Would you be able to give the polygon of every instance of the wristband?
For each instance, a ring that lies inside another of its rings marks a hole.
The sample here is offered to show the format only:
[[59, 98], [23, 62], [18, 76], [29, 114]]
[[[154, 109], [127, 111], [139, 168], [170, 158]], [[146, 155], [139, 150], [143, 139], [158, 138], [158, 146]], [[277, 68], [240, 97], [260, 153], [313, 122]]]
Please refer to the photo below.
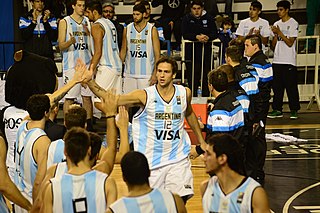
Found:
[[198, 155], [204, 154], [205, 152], [201, 147], [200, 145], [196, 145], [196, 148], [195, 148]]
[[111, 115], [104, 117], [107, 119], [111, 118], [115, 118], [117, 116], [115, 115]]

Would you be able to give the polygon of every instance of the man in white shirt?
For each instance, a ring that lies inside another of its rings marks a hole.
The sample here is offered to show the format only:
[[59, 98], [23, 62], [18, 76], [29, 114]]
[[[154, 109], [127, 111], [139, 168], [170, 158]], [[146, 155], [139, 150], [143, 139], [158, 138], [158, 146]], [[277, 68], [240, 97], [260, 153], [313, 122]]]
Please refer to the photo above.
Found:
[[299, 25], [296, 20], [289, 16], [290, 2], [286, 0], [282, 0], [277, 3], [277, 10], [280, 20], [274, 23], [272, 30], [274, 37], [272, 41], [272, 47], [274, 48], [273, 71], [273, 84], [272, 86], [274, 94], [272, 107], [273, 111], [267, 115], [271, 118], [283, 117], [282, 111], [284, 90], [286, 89], [289, 101], [289, 107], [291, 111], [290, 119], [297, 119], [298, 117], [297, 111], [300, 109], [299, 98], [299, 93], [297, 85], [296, 52], [296, 39], [298, 36], [298, 31]]
[[262, 9], [262, 4], [258, 1], [253, 1], [250, 6], [249, 11], [249, 18], [240, 21], [239, 25], [236, 31], [236, 35], [242, 40], [244, 41], [246, 36], [254, 34], [259, 35], [262, 41], [263, 45], [263, 49], [265, 49], [265, 46], [268, 42], [268, 38], [270, 35], [269, 22], [266, 20], [259, 17], [261, 13]]

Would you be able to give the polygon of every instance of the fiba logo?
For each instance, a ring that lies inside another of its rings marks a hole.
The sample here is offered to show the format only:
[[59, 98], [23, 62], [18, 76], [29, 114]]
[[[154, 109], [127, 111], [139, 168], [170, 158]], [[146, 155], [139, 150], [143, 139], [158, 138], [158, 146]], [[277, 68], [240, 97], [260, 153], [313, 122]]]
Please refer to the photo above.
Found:
[[180, 4], [180, 0], [168, 0], [168, 4], [170, 8], [178, 8]]

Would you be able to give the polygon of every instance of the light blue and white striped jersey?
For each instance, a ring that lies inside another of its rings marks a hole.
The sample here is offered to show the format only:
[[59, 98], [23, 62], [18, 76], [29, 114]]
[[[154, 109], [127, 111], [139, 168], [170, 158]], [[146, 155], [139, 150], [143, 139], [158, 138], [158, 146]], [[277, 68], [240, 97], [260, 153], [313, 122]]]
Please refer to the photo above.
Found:
[[107, 175], [98, 171], [92, 170], [88, 172], [81, 175], [77, 175], [65, 174], [60, 177], [51, 178], [53, 197], [53, 213], [85, 212], [90, 213], [105, 212], [107, 207], [105, 189], [105, 182], [107, 178]]
[[54, 175], [54, 177], [60, 177], [68, 172], [67, 162], [61, 162], [56, 164], [56, 169]]
[[190, 139], [184, 127], [184, 121], [187, 105], [186, 89], [182, 86], [174, 84], [175, 92], [170, 102], [165, 102], [158, 92], [155, 85], [147, 88], [145, 90], [147, 94], [147, 99], [145, 107], [134, 116], [132, 124], [132, 131], [136, 134], [133, 134], [134, 150], [142, 153], [147, 157], [150, 169], [153, 169], [177, 162], [188, 157], [190, 150]]
[[92, 58], [91, 53], [92, 40], [91, 39], [91, 25], [89, 20], [87, 17], [83, 17], [82, 21], [81, 23], [77, 23], [71, 16], [68, 16], [63, 19], [66, 21], [66, 36], [65, 41], [67, 41], [71, 38], [70, 34], [76, 39], [76, 43], [75, 43], [70, 46], [66, 50], [62, 51], [63, 57], [63, 70], [65, 70], [74, 69], [78, 58], [82, 59], [83, 60], [85, 64], [89, 64]]
[[134, 26], [134, 23], [130, 23], [127, 27], [127, 50], [125, 62], [125, 76], [140, 78], [149, 78], [153, 72], [155, 61], [154, 56], [154, 52], [152, 38], [152, 31], [153, 25], [148, 22], [145, 27], [141, 32], [138, 32]]
[[65, 144], [62, 138], [57, 140], [52, 142], [51, 143], [49, 146], [48, 153], [47, 164], [47, 168], [48, 168], [54, 164], [62, 162], [66, 160], [66, 156], [64, 154], [64, 150]]
[[9, 213], [9, 210], [4, 199], [4, 198], [2, 194], [0, 194], [0, 212], [3, 213]]
[[23, 192], [27, 195], [32, 199], [32, 192], [34, 181], [38, 168], [38, 166], [33, 156], [32, 150], [35, 142], [41, 137], [46, 135], [43, 129], [37, 128], [33, 128], [28, 131], [27, 126], [28, 121], [24, 121], [19, 128], [17, 133], [17, 137], [15, 149], [15, 162], [16, 166], [15, 183], [18, 189]]
[[217, 176], [213, 176], [209, 181], [206, 190], [202, 199], [203, 208], [205, 213], [213, 212], [226, 213], [251, 213], [252, 207], [252, 198], [254, 190], [261, 185], [253, 179], [249, 177], [237, 188], [232, 192], [226, 195], [222, 191], [218, 182]]
[[172, 193], [168, 191], [160, 189], [153, 189], [150, 193], [141, 196], [135, 197], [124, 197], [118, 200], [109, 207], [115, 213], [173, 213], [178, 212], [175, 202], [174, 197]]
[[111, 68], [119, 72], [123, 71], [122, 70], [122, 62], [120, 58], [119, 53], [117, 38], [117, 32], [115, 27], [113, 23], [109, 20], [102, 17], [95, 22], [100, 24], [104, 30], [102, 53], [99, 63], [100, 66], [106, 66]]

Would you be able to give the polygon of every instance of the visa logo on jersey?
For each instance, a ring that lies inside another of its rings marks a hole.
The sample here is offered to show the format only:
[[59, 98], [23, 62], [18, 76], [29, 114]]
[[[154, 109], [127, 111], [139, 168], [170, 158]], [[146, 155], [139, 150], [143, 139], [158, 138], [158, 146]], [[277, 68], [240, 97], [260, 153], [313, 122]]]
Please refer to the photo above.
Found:
[[145, 51], [130, 51], [131, 57], [136, 58], [147, 58], [147, 52]]
[[86, 43], [77, 43], [73, 44], [75, 50], [88, 50], [88, 44]]
[[155, 130], [157, 140], [173, 140], [180, 139], [179, 130], [173, 131], [175, 130]]

